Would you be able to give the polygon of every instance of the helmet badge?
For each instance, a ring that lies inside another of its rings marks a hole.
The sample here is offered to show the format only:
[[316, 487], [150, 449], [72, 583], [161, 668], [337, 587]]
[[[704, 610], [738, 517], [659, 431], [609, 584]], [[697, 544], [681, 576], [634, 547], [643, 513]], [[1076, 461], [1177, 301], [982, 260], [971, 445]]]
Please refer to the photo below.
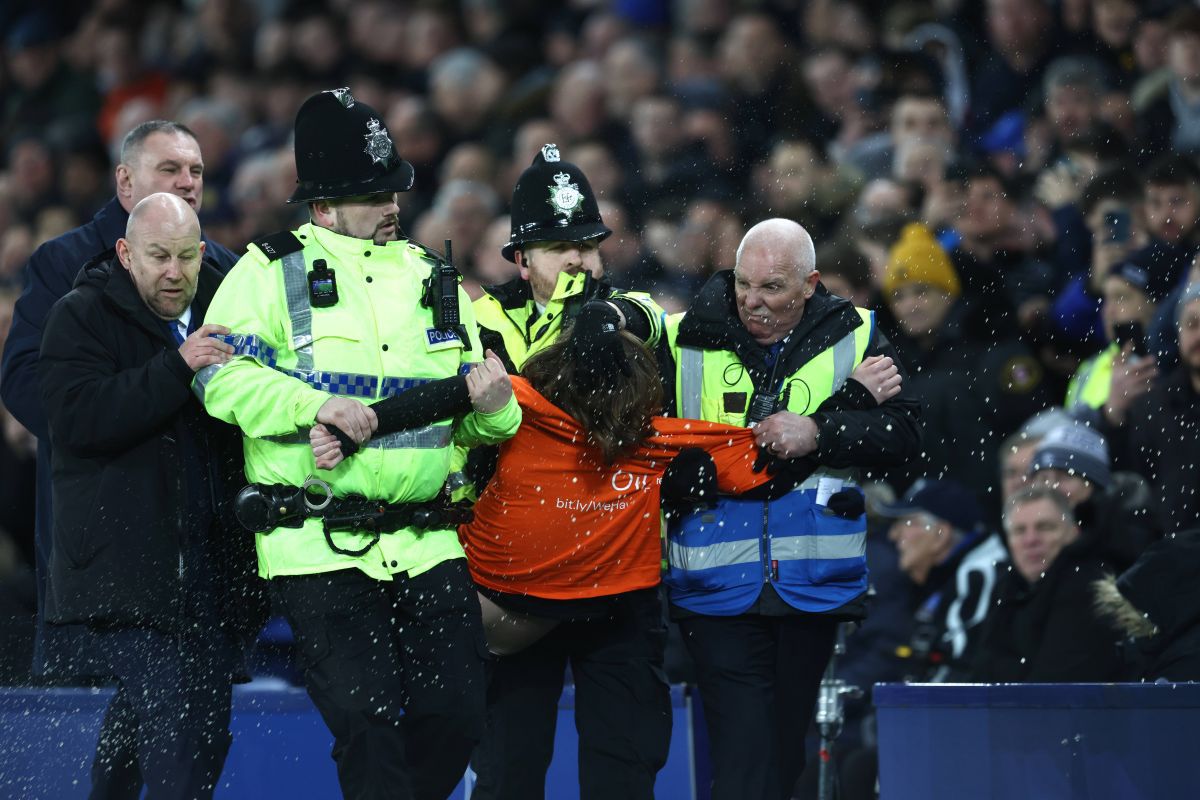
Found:
[[583, 204], [583, 196], [577, 184], [571, 182], [571, 176], [565, 172], [559, 172], [553, 176], [556, 185], [548, 187], [550, 195], [548, 201], [557, 213], [565, 215], [569, 220], [575, 212]]
[[377, 119], [372, 119], [367, 122], [368, 133], [364, 135], [366, 142], [365, 153], [371, 157], [373, 163], [386, 163], [391, 157], [393, 153], [393, 144], [386, 131], [381, 128], [381, 122]]
[[338, 89], [326, 90], [326, 92], [331, 94], [347, 109], [352, 108], [355, 104], [355, 100], [348, 87], [343, 87]]

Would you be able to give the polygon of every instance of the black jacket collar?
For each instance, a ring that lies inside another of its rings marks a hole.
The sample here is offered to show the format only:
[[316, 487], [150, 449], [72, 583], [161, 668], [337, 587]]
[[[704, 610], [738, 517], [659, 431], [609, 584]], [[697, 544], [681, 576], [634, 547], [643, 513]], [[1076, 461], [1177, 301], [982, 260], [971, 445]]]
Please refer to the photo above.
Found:
[[[152, 312], [141, 297], [130, 275], [115, 256], [105, 261], [93, 261], [81, 272], [75, 286], [95, 286], [120, 313], [153, 335], [174, 346], [174, 342], [164, 321]], [[222, 277], [215, 264], [206, 259], [201, 264], [196, 295], [191, 304], [193, 326], [197, 326], [203, 318]]]
[[515, 309], [524, 307], [533, 297], [531, 287], [527, 280], [517, 277], [505, 283], [491, 286], [485, 286], [484, 290], [499, 302], [503, 309]]
[[[733, 351], [752, 372], [765, 372], [769, 349], [756, 342], [745, 328], [737, 314], [732, 270], [724, 270], [714, 274], [701, 290], [683, 318], [678, 332], [677, 343], [682, 346]], [[807, 302], [801, 320], [785, 340], [780, 356], [785, 375], [792, 373], [862, 324], [862, 319], [850, 302], [829, 293], [822, 285], [818, 284], [817, 290]]]

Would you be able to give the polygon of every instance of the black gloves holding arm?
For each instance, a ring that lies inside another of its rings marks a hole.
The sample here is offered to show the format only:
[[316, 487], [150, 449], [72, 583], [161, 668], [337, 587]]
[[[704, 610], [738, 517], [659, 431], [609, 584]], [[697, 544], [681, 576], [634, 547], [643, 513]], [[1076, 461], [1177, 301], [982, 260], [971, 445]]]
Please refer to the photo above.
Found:
[[631, 373], [620, 337], [621, 314], [614, 305], [607, 301], [593, 300], [584, 304], [576, 317], [571, 331], [569, 348], [576, 365], [576, 376], [586, 390], [598, 390], [610, 384], [618, 372], [628, 377]]
[[660, 500], [662, 508], [667, 517], [686, 515], [704, 506], [715, 504], [718, 498], [718, 488], [715, 462], [708, 452], [699, 448], [683, 448], [672, 460], [663, 474], [660, 492]]
[[[378, 419], [378, 426], [375, 435], [380, 436], [398, 431], [422, 427], [441, 420], [467, 413], [471, 410], [471, 403], [467, 389], [465, 376], [459, 375], [434, 381], [414, 387], [394, 396], [370, 404]], [[338, 438], [344, 458], [358, 451], [360, 446], [335, 426], [326, 426]]]

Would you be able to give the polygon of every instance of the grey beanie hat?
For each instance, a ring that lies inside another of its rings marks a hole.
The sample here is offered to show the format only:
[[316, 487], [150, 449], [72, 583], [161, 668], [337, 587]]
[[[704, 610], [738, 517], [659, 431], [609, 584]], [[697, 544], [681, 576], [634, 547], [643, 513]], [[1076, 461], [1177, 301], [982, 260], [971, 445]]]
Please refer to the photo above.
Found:
[[1029, 468], [1030, 476], [1043, 469], [1057, 469], [1077, 474], [1102, 488], [1108, 488], [1111, 476], [1107, 443], [1102, 435], [1082, 423], [1070, 423], [1055, 428], [1048, 432], [1039, 445]]

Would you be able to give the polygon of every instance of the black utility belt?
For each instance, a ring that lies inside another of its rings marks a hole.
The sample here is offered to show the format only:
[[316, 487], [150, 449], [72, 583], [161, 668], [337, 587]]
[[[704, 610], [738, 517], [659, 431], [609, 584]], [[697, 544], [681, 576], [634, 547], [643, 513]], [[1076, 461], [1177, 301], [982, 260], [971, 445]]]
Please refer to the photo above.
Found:
[[[471, 505], [465, 502], [453, 503], [444, 497], [417, 503], [390, 503], [358, 496], [334, 497], [328, 483], [311, 477], [301, 486], [250, 484], [240, 491], [235, 502], [235, 515], [242, 526], [252, 532], [268, 532], [278, 528], [301, 528], [307, 518], [321, 518], [326, 540], [332, 550], [341, 554], [357, 556], [364, 554], [378, 541], [380, 535], [407, 528], [419, 531], [451, 529], [474, 519]], [[372, 534], [372, 540], [362, 548], [350, 549], [337, 546], [332, 539], [332, 532], [352, 532]]]

